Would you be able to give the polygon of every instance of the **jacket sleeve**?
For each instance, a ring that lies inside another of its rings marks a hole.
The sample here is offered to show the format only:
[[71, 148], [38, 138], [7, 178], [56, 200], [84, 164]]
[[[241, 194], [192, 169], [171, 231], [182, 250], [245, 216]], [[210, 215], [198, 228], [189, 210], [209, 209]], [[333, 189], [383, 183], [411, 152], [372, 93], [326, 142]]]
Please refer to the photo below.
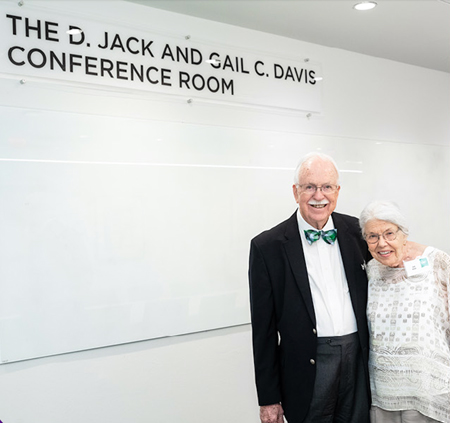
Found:
[[249, 270], [250, 298], [252, 329], [253, 351], [256, 385], [258, 396], [258, 401], [260, 406], [273, 404], [281, 402], [280, 376], [279, 343], [274, 300], [271, 277], [263, 253], [254, 238], [251, 243], [250, 251]]

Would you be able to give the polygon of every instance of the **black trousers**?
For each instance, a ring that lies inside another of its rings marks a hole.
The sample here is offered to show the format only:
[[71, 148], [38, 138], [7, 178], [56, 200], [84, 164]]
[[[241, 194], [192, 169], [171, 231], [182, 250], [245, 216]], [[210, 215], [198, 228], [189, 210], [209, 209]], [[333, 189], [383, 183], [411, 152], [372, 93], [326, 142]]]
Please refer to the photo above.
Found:
[[318, 337], [318, 343], [316, 365], [316, 377], [312, 400], [308, 414], [303, 423], [369, 423], [369, 401], [364, 372], [364, 367], [358, 333], [337, 337]]

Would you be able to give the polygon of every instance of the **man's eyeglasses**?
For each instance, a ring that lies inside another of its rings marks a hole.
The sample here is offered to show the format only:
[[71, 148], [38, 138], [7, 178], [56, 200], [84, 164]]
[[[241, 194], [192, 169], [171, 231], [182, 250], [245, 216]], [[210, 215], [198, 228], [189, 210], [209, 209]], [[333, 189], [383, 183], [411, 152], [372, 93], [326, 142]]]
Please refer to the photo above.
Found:
[[380, 235], [378, 234], [370, 234], [365, 236], [366, 242], [369, 244], [375, 244], [379, 242], [380, 236], [381, 236], [387, 241], [391, 241], [395, 240], [400, 229], [396, 230], [398, 231], [387, 231]]
[[338, 187], [337, 185], [327, 184], [321, 186], [317, 186], [313, 184], [301, 184], [303, 185], [298, 185], [296, 186], [300, 188], [301, 192], [304, 192], [308, 194], [313, 194], [319, 189], [321, 190], [323, 194], [330, 194], [335, 193]]

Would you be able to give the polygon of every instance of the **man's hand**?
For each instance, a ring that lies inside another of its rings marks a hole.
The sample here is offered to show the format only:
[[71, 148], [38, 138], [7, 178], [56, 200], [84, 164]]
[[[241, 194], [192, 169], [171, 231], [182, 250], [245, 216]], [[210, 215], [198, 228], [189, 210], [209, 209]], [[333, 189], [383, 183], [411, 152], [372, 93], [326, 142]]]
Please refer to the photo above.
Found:
[[260, 418], [262, 423], [283, 423], [283, 418], [284, 412], [282, 407], [281, 404], [272, 404], [274, 405], [262, 406], [260, 408]]

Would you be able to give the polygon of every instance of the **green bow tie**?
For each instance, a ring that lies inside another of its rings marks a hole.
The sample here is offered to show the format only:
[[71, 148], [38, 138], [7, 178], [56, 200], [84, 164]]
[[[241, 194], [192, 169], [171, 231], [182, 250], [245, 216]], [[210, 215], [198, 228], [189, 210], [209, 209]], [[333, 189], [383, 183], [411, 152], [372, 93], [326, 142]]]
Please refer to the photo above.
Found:
[[305, 230], [304, 232], [307, 240], [310, 245], [321, 237], [327, 243], [333, 245], [336, 239], [337, 235], [337, 229], [333, 229], [331, 230], [326, 231], [318, 230], [320, 231], [312, 230]]

